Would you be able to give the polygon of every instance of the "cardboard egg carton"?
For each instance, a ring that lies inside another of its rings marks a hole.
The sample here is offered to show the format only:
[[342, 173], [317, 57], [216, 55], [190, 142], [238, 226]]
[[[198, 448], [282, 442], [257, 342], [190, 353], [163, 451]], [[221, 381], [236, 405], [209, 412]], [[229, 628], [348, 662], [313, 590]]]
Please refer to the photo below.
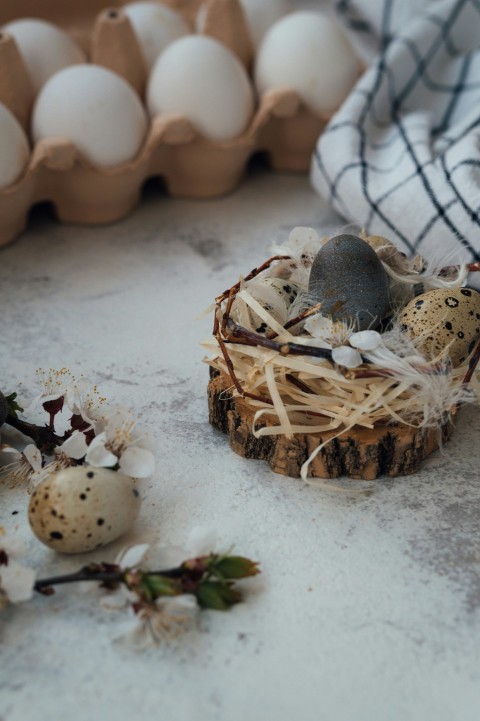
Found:
[[[64, 139], [42, 140], [33, 147], [28, 168], [14, 185], [0, 191], [0, 245], [8, 243], [25, 228], [30, 208], [40, 202], [51, 202], [60, 221], [93, 224], [113, 222], [127, 215], [138, 203], [143, 183], [150, 177], [161, 175], [170, 194], [176, 197], [209, 198], [228, 193], [240, 183], [250, 157], [257, 152], [265, 152], [272, 168], [279, 171], [307, 172], [317, 138], [330, 117], [313, 114], [293, 91], [280, 90], [268, 93], [260, 100], [249, 126], [241, 136], [229, 141], [215, 142], [202, 137], [185, 117], [173, 115], [156, 117], [151, 122], [145, 142], [136, 157], [127, 163], [108, 169], [95, 166], [81, 154], [73, 144]], [[87, 52], [89, 61], [111, 69], [126, 79], [144, 100], [147, 72], [138, 42], [119, 0], [105, 10], [101, 0], [84, 0], [80, 3], [66, 3], [61, 0], [3, 0], [0, 9], [0, 26], [20, 17], [35, 17], [50, 21], [67, 31]], [[28, 134], [34, 97], [28, 73], [14, 39], [4, 32], [0, 34], [0, 99], [14, 114]], [[253, 47], [239, 0], [207, 0], [204, 32], [222, 42], [233, 51], [250, 72], [253, 61]], [[166, 4], [182, 14], [192, 27], [202, 0], [163, 0]]]

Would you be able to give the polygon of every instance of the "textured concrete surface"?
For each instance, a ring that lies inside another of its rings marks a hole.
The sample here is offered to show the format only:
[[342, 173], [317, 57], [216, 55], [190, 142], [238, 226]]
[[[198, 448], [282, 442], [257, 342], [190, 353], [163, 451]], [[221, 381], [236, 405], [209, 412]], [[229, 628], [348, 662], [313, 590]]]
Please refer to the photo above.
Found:
[[[131, 540], [183, 542], [193, 525], [215, 526], [222, 543], [261, 561], [264, 574], [249, 585], [248, 601], [227, 614], [204, 613], [200, 628], [175, 650], [160, 649], [141, 654], [114, 646], [110, 640], [120, 618], [99, 608], [95, 596], [62, 589], [52, 598], [36, 598], [32, 603], [5, 611], [0, 618], [0, 720], [21, 721], [163, 718], [173, 721], [325, 721], [477, 721], [480, 701], [480, 539], [478, 448], [479, 409], [463, 412], [453, 441], [416, 476], [340, 488], [306, 486], [300, 481], [273, 475], [263, 463], [244, 460], [232, 454], [223, 436], [209, 428], [205, 393], [207, 377], [199, 342], [210, 333], [211, 319], [194, 319], [219, 292], [268, 255], [267, 246], [298, 224], [338, 230], [341, 224], [312, 193], [305, 178], [272, 175], [257, 170], [236, 195], [210, 203], [172, 201], [150, 190], [143, 206], [124, 222], [107, 228], [62, 227], [38, 212], [27, 234], [0, 253], [0, 379], [5, 390], [31, 378], [36, 368], [67, 366], [97, 382], [109, 399], [133, 406], [154, 431], [157, 442], [157, 473], [142, 485], [143, 509]], [[28, 544], [30, 557], [41, 573], [73, 570], [89, 558], [112, 559], [125, 540], [88, 557], [58, 557], [35, 540], [26, 525], [27, 494], [0, 486], [0, 522]]]

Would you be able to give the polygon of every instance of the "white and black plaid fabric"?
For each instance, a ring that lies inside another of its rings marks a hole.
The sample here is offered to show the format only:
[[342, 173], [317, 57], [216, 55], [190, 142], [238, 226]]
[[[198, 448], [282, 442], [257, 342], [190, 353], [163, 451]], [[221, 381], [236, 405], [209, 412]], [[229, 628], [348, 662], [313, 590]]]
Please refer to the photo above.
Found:
[[427, 257], [457, 252], [460, 260], [480, 259], [480, 0], [337, 0], [336, 9], [358, 50], [371, 65], [320, 138], [312, 163], [312, 180], [315, 188], [346, 218], [370, 232], [388, 237], [410, 254], [418, 252]]

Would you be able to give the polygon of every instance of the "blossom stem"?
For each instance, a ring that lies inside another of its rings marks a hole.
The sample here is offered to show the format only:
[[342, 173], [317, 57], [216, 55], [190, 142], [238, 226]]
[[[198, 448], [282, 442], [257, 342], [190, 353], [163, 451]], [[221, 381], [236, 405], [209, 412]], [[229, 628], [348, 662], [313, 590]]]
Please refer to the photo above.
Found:
[[45, 426], [39, 426], [22, 420], [10, 413], [5, 422], [12, 427], [18, 430], [25, 435], [33, 440], [35, 444], [40, 450], [45, 451], [51, 450], [62, 443], [66, 439], [57, 435], [49, 428]]
[[[87, 581], [111, 584], [125, 583], [125, 576], [127, 571], [116, 568], [107, 570], [99, 566], [85, 566], [77, 572], [60, 576], [56, 576], [37, 580], [34, 586], [36, 591], [45, 595], [51, 595], [53, 592], [53, 586]], [[170, 569], [158, 571], [152, 571], [142, 572], [146, 576], [154, 576], [159, 575], [170, 578], [179, 578], [188, 574], [188, 569], [178, 567]]]

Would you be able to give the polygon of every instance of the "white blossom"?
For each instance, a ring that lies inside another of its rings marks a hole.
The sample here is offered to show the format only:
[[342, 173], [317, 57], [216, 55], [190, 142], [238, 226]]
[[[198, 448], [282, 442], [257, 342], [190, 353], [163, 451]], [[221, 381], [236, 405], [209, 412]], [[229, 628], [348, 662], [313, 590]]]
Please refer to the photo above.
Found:
[[26, 483], [30, 482], [36, 472], [41, 471], [43, 463], [42, 455], [39, 449], [33, 444], [29, 444], [24, 448], [23, 453], [12, 447], [4, 448], [2, 452], [9, 454], [12, 460], [0, 469], [0, 478], [9, 478], [15, 483]]
[[150, 544], [138, 544], [122, 549], [116, 558], [114, 563], [124, 570], [138, 567], [144, 558], [150, 547]]
[[58, 447], [58, 450], [74, 460], [80, 460], [85, 456], [88, 450], [88, 447], [84, 433], [77, 430], [72, 433], [72, 435]]
[[332, 349], [332, 360], [337, 364], [350, 369], [358, 367], [362, 364], [362, 357], [358, 350], [344, 345]]
[[73, 414], [81, 417], [83, 421], [93, 428], [98, 435], [103, 429], [103, 424], [104, 418], [108, 411], [105, 397], [101, 396], [96, 385], [92, 384], [88, 379], [81, 378], [67, 388], [66, 397], [66, 404]]
[[[121, 638], [140, 650], [155, 645], [163, 643], [171, 644], [181, 634], [193, 628], [198, 616], [199, 608], [196, 597], [188, 593], [179, 596], [159, 597], [154, 603], [141, 605], [129, 621], [125, 623], [121, 631]], [[161, 570], [177, 566], [187, 559], [205, 555], [211, 552], [216, 542], [217, 534], [213, 529], [205, 526], [195, 526], [190, 532], [184, 548], [166, 545], [147, 550], [144, 557], [147, 566], [155, 570]], [[142, 552], [140, 549], [134, 553]]]
[[18, 562], [15, 557], [18, 553], [18, 548], [6, 539], [4, 529], [0, 527], [0, 609], [4, 607], [9, 603], [18, 603], [26, 601], [32, 597], [33, 593], [36, 575], [34, 570]]
[[[196, 598], [192, 595], [186, 594], [170, 597], [160, 597], [149, 603], [140, 601], [135, 593], [122, 584], [118, 589], [102, 597], [100, 603], [103, 608], [115, 611], [128, 607], [129, 619], [120, 625], [116, 640], [128, 643], [138, 650], [142, 650], [150, 646], [174, 642], [183, 633], [191, 629], [195, 624], [199, 610]], [[174, 547], [162, 547], [157, 549], [158, 553], [149, 554], [150, 548], [149, 544], [138, 544], [121, 550], [114, 563], [124, 570], [137, 568], [145, 560], [145, 568], [160, 571], [179, 565], [186, 559], [188, 554], [176, 548], [171, 552]], [[203, 550], [203, 544], [195, 547]]]
[[306, 267], [310, 267], [314, 258], [322, 246], [325, 239], [319, 239], [317, 231], [309, 227], [296, 226], [290, 233], [288, 241], [280, 245], [276, 245], [272, 247], [272, 251], [276, 254], [286, 254]]
[[[137, 544], [132, 546], [122, 549], [115, 559], [114, 564], [124, 571], [128, 569], [138, 568], [140, 564], [143, 560], [150, 547], [149, 544]], [[107, 610], [119, 610], [134, 602], [137, 598], [136, 594], [128, 589], [126, 585], [122, 583], [119, 588], [113, 591], [109, 591], [100, 598], [100, 605]], [[90, 589], [92, 584], [86, 584]]]
[[375, 350], [382, 342], [382, 336], [376, 331], [370, 330], [361, 331], [352, 333], [349, 338], [349, 342], [351, 346], [365, 352]]
[[353, 324], [340, 321], [334, 321], [330, 318], [318, 313], [305, 320], [305, 328], [315, 341], [315, 345], [332, 350], [332, 360], [337, 364], [347, 368], [355, 368], [361, 365], [363, 361], [360, 351], [370, 351], [376, 349], [382, 342], [381, 336], [377, 331], [369, 330], [355, 332]]
[[163, 569], [175, 567], [179, 565], [188, 558], [195, 558], [206, 555], [214, 551], [217, 541], [217, 535], [215, 530], [207, 526], [197, 526], [192, 528], [187, 538], [184, 546], [178, 546], [170, 544], [159, 544], [149, 550], [146, 555], [146, 559], [149, 567], [153, 567], [157, 569]]
[[[100, 604], [109, 610], [118, 610], [128, 606], [130, 618], [121, 625], [114, 639], [134, 646], [138, 650], [163, 643], [170, 644], [176, 640], [179, 635], [191, 629], [195, 624], [200, 609], [195, 596], [191, 594], [181, 594], [177, 596], [162, 596], [149, 603], [139, 599], [138, 595], [123, 585], [116, 591], [110, 592], [101, 599]], [[181, 565], [185, 560], [205, 555], [213, 551], [216, 541], [216, 533], [208, 527], [197, 526], [192, 529], [187, 539], [186, 549], [170, 545], [157, 546], [152, 548], [147, 544], [139, 544], [123, 549], [114, 562], [123, 570], [138, 568], [141, 563], [143, 570], [161, 571]]]
[[128, 410], [121, 408], [116, 408], [111, 414], [106, 417], [104, 430], [93, 439], [88, 448], [85, 461], [92, 466], [103, 467], [114, 467], [118, 464], [120, 470], [127, 475], [137, 478], [144, 478], [149, 476], [153, 473], [155, 464], [153, 452], [153, 445], [147, 432], [142, 428], [135, 417]]
[[354, 325], [341, 321], [334, 321], [330, 318], [319, 313], [308, 317], [305, 323], [305, 328], [311, 336], [320, 342], [321, 347], [331, 348], [346, 344], [354, 331]]
[[131, 607], [129, 611], [131, 618], [126, 622], [122, 626], [115, 640], [126, 642], [138, 650], [161, 644], [171, 644], [182, 634], [191, 629], [195, 624], [199, 611], [199, 607], [195, 597], [189, 594], [184, 594], [173, 597], [161, 597], [150, 603], [141, 604], [135, 609]]
[[63, 452], [58, 448], [57, 448], [52, 460], [41, 468], [33, 472], [29, 479], [32, 489], [53, 473], [71, 467], [69, 466], [75, 465], [70, 456]]
[[32, 397], [20, 403], [27, 410], [31, 410], [49, 401], [53, 401], [66, 396], [67, 391], [75, 381], [75, 379], [67, 368], [63, 368], [58, 370], [53, 369], [45, 370], [40, 368], [35, 372], [37, 388]]

